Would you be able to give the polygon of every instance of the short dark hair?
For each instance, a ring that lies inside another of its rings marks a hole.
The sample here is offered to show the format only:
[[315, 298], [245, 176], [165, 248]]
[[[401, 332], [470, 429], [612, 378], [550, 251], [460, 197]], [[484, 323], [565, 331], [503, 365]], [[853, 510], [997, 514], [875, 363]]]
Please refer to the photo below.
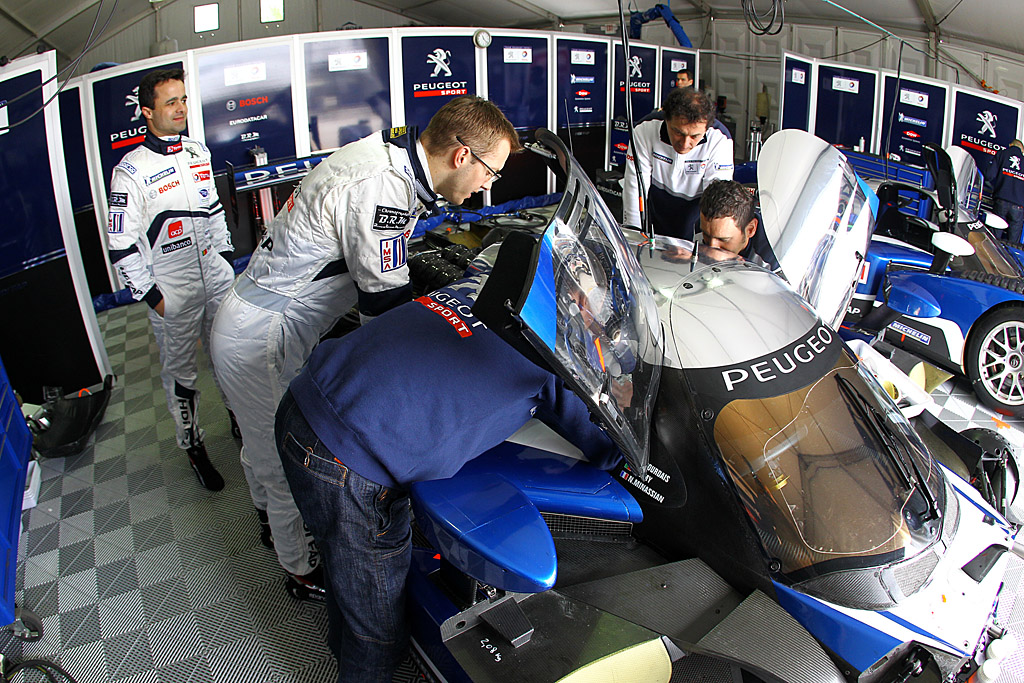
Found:
[[699, 90], [688, 88], [674, 88], [668, 95], [662, 105], [663, 112], [666, 120], [673, 119], [681, 119], [686, 123], [694, 123], [705, 122], [709, 128], [716, 118], [716, 108], [707, 95]]
[[693, 71], [689, 68], [684, 68], [677, 71], [676, 74], [677, 78], [684, 73], [690, 81], [694, 81]]
[[512, 124], [495, 104], [481, 97], [466, 94], [448, 102], [437, 111], [421, 134], [421, 140], [426, 150], [432, 154], [442, 154], [448, 150], [461, 145], [456, 139], [456, 135], [478, 154], [491, 152], [502, 139], [508, 140], [511, 154], [522, 150], [518, 134]]
[[152, 71], [144, 75], [139, 83], [138, 98], [139, 105], [152, 109], [155, 104], [155, 88], [159, 85], [170, 80], [177, 80], [184, 83], [185, 75], [184, 69], [181, 68]]
[[700, 212], [706, 219], [732, 218], [742, 231], [755, 217], [755, 199], [753, 193], [738, 181], [719, 179], [713, 181], [705, 188], [700, 201]]

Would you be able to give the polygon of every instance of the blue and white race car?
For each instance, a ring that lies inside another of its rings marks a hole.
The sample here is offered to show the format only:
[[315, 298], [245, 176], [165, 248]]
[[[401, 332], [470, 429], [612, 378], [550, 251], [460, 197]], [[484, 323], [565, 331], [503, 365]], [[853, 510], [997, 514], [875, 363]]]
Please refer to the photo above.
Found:
[[[848, 329], [867, 328], [884, 333], [884, 340], [953, 373], [968, 378], [981, 402], [1005, 415], [1024, 415], [1024, 252], [996, 239], [979, 217], [982, 180], [971, 156], [961, 148], [927, 147], [926, 157], [937, 184], [934, 192], [898, 182], [882, 182], [877, 189], [880, 202], [879, 217], [844, 325]], [[909, 191], [935, 203], [934, 222], [907, 215], [898, 210]], [[899, 315], [881, 303], [894, 288], [902, 294], [912, 293], [913, 305], [908, 315]], [[998, 228], [1002, 219], [990, 215], [985, 219]]]

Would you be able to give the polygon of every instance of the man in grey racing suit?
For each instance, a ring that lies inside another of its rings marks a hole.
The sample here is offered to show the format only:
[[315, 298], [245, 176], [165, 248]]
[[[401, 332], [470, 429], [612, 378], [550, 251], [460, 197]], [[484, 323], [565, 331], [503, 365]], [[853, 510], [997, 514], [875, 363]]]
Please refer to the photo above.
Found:
[[[283, 395], [319, 340], [354, 303], [363, 321], [411, 299], [406, 262], [407, 242], [419, 214], [442, 196], [452, 204], [460, 204], [474, 192], [491, 186], [511, 151], [519, 151], [516, 131], [496, 106], [480, 97], [455, 98], [440, 109], [417, 140], [415, 128], [392, 128], [351, 143], [326, 158], [301, 181], [273, 221], [246, 269], [223, 302], [214, 325], [211, 350], [217, 374], [232, 403], [244, 439], [241, 460], [263, 528], [262, 541], [273, 546], [287, 575], [287, 588], [295, 597], [320, 599], [323, 591], [315, 545], [305, 527], [286, 481], [274, 438], [274, 416]], [[399, 428], [401, 416], [389, 415], [387, 406], [381, 405], [381, 428]]]
[[186, 126], [187, 107], [183, 69], [149, 72], [139, 83], [139, 104], [148, 127], [142, 144], [124, 156], [112, 173], [107, 232], [110, 260], [135, 299], [150, 305], [149, 317], [162, 362], [161, 378], [175, 423], [178, 446], [186, 451], [191, 465], [203, 486], [214, 491], [224, 488], [224, 480], [209, 460], [197, 420], [199, 393], [197, 389], [197, 345], [201, 335], [207, 342], [217, 308], [235, 278], [231, 263], [233, 248], [213, 178], [210, 151], [201, 143], [180, 135]]

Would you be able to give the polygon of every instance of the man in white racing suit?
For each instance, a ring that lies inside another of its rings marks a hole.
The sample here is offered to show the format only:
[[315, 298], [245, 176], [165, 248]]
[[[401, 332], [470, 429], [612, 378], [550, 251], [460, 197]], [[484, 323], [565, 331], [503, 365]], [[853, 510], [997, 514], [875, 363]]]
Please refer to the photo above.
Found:
[[150, 305], [149, 317], [162, 360], [161, 378], [176, 427], [177, 445], [186, 451], [191, 465], [204, 488], [221, 490], [225, 482], [207, 456], [203, 430], [198, 427], [197, 344], [202, 335], [207, 345], [217, 307], [235, 278], [231, 263], [233, 248], [213, 178], [210, 151], [201, 143], [180, 135], [186, 126], [187, 106], [182, 68], [150, 72], [139, 83], [139, 104], [148, 129], [142, 144], [124, 156], [112, 173], [107, 232], [110, 260], [135, 299]]
[[[408, 240], [419, 214], [438, 200], [438, 194], [455, 206], [496, 180], [510, 152], [520, 149], [517, 133], [498, 108], [483, 98], [468, 96], [450, 101], [437, 112], [418, 139], [414, 128], [392, 128], [348, 144], [325, 159], [304, 178], [271, 223], [268, 233], [222, 304], [213, 329], [211, 353], [222, 386], [230, 398], [244, 439], [241, 460], [263, 528], [262, 541], [274, 548], [287, 574], [287, 590], [298, 598], [323, 598], [316, 546], [307, 532], [286, 481], [274, 438], [274, 417], [280, 400], [318, 341], [354, 303], [364, 321], [411, 299], [406, 261]], [[381, 405], [381, 430], [401, 429], [401, 418]]]
[[[699, 218], [699, 203], [701, 194], [710, 182], [719, 178], [732, 180], [733, 171], [733, 141], [712, 126], [716, 109], [705, 93], [696, 90], [675, 88], [664, 100], [661, 111], [636, 126], [633, 132], [633, 144], [628, 151], [623, 183], [623, 225], [641, 228], [640, 212], [642, 199], [654, 233], [692, 240]], [[638, 189], [636, 167], [640, 173], [648, 194], [642, 198]]]

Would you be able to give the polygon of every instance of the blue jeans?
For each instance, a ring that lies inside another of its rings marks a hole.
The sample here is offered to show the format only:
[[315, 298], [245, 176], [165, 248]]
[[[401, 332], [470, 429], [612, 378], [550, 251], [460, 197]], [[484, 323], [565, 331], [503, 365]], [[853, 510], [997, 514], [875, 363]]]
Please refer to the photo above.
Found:
[[994, 212], [998, 215], [1006, 220], [1008, 224], [1005, 234], [1007, 240], [1016, 245], [1021, 243], [1022, 229], [1024, 229], [1024, 207], [996, 198], [994, 204]]
[[407, 492], [381, 486], [349, 469], [319, 441], [289, 391], [284, 395], [276, 416], [275, 436], [287, 480], [303, 518], [320, 548], [324, 565], [329, 624], [328, 643], [339, 662], [338, 683], [390, 683], [395, 669], [408, 651], [408, 627], [405, 619], [406, 581], [411, 558], [411, 515]]

